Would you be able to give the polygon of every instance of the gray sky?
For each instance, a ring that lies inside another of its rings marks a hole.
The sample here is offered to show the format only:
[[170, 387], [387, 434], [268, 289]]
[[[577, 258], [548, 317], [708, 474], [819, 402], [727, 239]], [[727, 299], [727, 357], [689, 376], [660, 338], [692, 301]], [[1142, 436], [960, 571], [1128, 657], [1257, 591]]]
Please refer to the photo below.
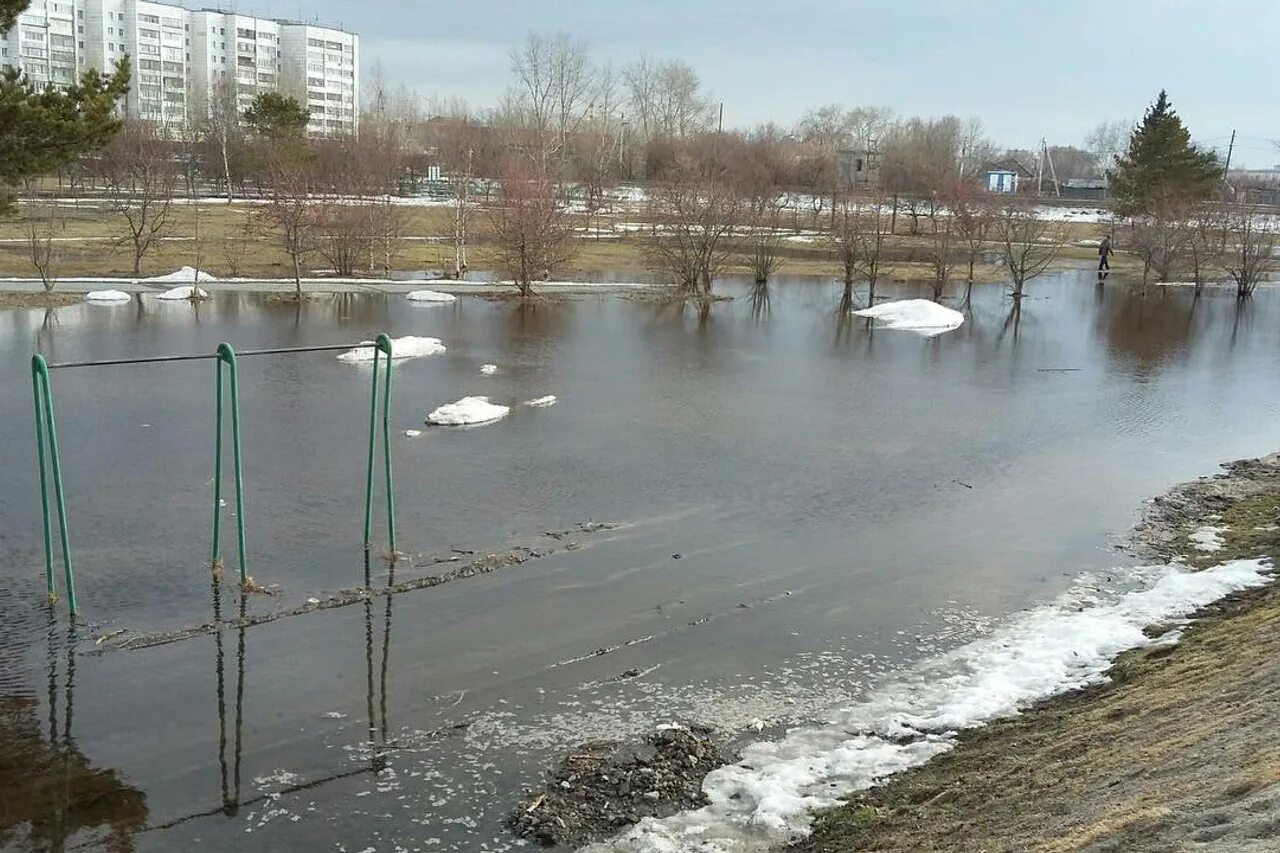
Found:
[[563, 31], [588, 40], [595, 60], [626, 64], [642, 53], [683, 59], [695, 67], [709, 90], [724, 102], [726, 126], [746, 126], [771, 119], [788, 126], [809, 107], [831, 102], [891, 106], [898, 114], [979, 116], [997, 144], [1033, 148], [1043, 134], [1053, 144], [1076, 144], [1102, 119], [1136, 120], [1164, 86], [1197, 141], [1224, 149], [1233, 127], [1239, 132], [1233, 164], [1267, 166], [1280, 162], [1280, 114], [1275, 93], [1280, 22], [1279, 0], [744, 0], [364, 0], [240, 0], [240, 10], [336, 23], [361, 34], [364, 71], [380, 60], [389, 79], [426, 95], [461, 96], [476, 108], [493, 104], [509, 82], [509, 50], [530, 31]]

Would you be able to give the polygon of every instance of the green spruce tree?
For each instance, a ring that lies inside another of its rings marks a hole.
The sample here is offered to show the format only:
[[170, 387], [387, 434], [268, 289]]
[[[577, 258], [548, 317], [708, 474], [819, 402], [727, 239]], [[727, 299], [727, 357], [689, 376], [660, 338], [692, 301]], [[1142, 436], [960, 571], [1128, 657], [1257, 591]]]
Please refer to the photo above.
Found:
[[[16, 68], [0, 72], [0, 214], [13, 202], [10, 190], [29, 178], [49, 173], [106, 144], [120, 128], [121, 123], [115, 112], [116, 103], [129, 91], [130, 65], [126, 56], [117, 64], [114, 73], [104, 76], [94, 69], [86, 70], [78, 83], [58, 89], [51, 86], [39, 89]], [[0, 35], [4, 34], [27, 5], [27, 0], [0, 0]]]
[[1117, 203], [1117, 212], [1123, 215], [1151, 213], [1156, 206], [1170, 202], [1187, 203], [1202, 200], [1212, 195], [1223, 178], [1224, 169], [1213, 152], [1199, 149], [1191, 143], [1189, 132], [1173, 109], [1163, 89], [1156, 102], [1147, 111], [1141, 124], [1132, 132], [1127, 152], [1116, 159], [1115, 168], [1107, 172]]

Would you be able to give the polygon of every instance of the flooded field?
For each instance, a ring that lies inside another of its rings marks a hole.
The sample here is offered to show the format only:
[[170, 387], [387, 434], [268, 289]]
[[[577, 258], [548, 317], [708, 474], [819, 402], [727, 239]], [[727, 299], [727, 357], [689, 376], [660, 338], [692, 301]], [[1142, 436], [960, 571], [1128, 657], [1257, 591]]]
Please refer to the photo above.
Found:
[[[299, 310], [252, 294], [220, 294], [207, 304], [144, 302], [0, 314], [0, 817], [0, 849], [498, 851], [518, 843], [503, 823], [550, 761], [584, 740], [636, 736], [670, 720], [714, 725], [733, 744], [779, 736], [787, 726], [817, 720], [909, 666], [988, 632], [1017, 613], [1061, 594], [1086, 573], [1120, 590], [1135, 579], [1114, 547], [1145, 498], [1233, 458], [1267, 453], [1280, 444], [1280, 297], [1267, 289], [1241, 305], [1225, 289], [1196, 300], [1184, 289], [1129, 295], [1117, 280], [1097, 290], [1090, 272], [1067, 271], [1034, 283], [1018, 317], [998, 286], [979, 286], [963, 326], [934, 338], [834, 320], [840, 289], [826, 281], [781, 278], [764, 298], [740, 281], [706, 315], [637, 296], [570, 296], [535, 305], [467, 298], [445, 305], [412, 305], [400, 296], [320, 296]], [[198, 362], [56, 371], [53, 376], [82, 624], [46, 610], [28, 360], [35, 349], [58, 361], [210, 351], [223, 339], [242, 349], [354, 342], [382, 332], [440, 338], [446, 352], [396, 362], [394, 398], [398, 547], [410, 556], [392, 567], [361, 549], [369, 370], [322, 352], [241, 361], [249, 574], [275, 593], [248, 598], [209, 578], [214, 366]], [[425, 427], [426, 413], [467, 396], [513, 407], [503, 420], [472, 428]], [[553, 394], [554, 406], [520, 405]]]

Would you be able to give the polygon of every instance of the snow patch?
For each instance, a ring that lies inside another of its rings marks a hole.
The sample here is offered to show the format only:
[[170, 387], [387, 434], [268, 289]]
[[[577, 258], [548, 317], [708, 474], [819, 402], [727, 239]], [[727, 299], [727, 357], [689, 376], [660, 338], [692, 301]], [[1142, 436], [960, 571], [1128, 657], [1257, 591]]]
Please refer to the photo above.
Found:
[[1270, 567], [1259, 560], [1239, 560], [1196, 573], [1174, 565], [1134, 570], [1144, 585], [1123, 595], [1107, 594], [1105, 585], [1079, 585], [1051, 604], [1031, 610], [989, 635], [916, 667], [900, 681], [877, 691], [863, 702], [831, 712], [825, 725], [792, 729], [781, 740], [757, 742], [744, 748], [739, 762], [711, 772], [702, 784], [711, 804], [662, 819], [647, 818], [623, 834], [587, 850], [638, 853], [764, 851], [809, 831], [812, 810], [836, 805], [840, 798], [955, 747], [959, 731], [977, 727], [1052, 695], [1103, 682], [1112, 661], [1121, 651], [1174, 640], [1167, 634], [1155, 642], [1142, 633], [1145, 626], [1185, 617], [1228, 593], [1268, 583]]
[[85, 300], [91, 302], [110, 303], [130, 302], [132, 298], [130, 294], [119, 290], [100, 290], [88, 292], [85, 296]]
[[487, 363], [480, 366], [480, 373], [483, 375], [492, 375], [496, 373], [498, 369], [496, 364]]
[[159, 276], [139, 279], [140, 282], [184, 282], [188, 283], [218, 281], [216, 277], [202, 270], [198, 274], [195, 268], [188, 266], [183, 266], [177, 270], [171, 273]]
[[406, 298], [411, 302], [415, 302], [433, 304], [439, 304], [452, 303], [457, 301], [457, 297], [453, 294], [430, 290], [417, 290], [409, 293]]
[[855, 316], [865, 317], [882, 321], [881, 328], [912, 331], [927, 337], [935, 336], [957, 328], [964, 323], [964, 316], [959, 312], [929, 300], [921, 299], [891, 301], [853, 312]]
[[509, 412], [509, 407], [490, 403], [487, 396], [469, 396], [452, 403], [438, 407], [427, 415], [426, 422], [433, 425], [448, 426], [474, 425], [494, 422], [506, 416]]
[[541, 397], [532, 399], [524, 402], [524, 406], [535, 407], [547, 407], [553, 405], [557, 402], [557, 397], [554, 395], [548, 395]]
[[[440, 339], [432, 337], [406, 336], [391, 339], [393, 359], [400, 359], [427, 356], [444, 353], [446, 348]], [[376, 349], [373, 345], [374, 341], [367, 340], [361, 342], [362, 346], [351, 349], [337, 356], [339, 360], [351, 363], [373, 362]]]
[[1197, 551], [1205, 553], [1219, 552], [1225, 544], [1222, 534], [1229, 528], [1218, 526], [1205, 525], [1198, 528], [1188, 536]]
[[204, 299], [208, 298], [208, 292], [201, 288], [191, 285], [175, 287], [155, 295], [157, 299], [164, 300], [175, 300]]

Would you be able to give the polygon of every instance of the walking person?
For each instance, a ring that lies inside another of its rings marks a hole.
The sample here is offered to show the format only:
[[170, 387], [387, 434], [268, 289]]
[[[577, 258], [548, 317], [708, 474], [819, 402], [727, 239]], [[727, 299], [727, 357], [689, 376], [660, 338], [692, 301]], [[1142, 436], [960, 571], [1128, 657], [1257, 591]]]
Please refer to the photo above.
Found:
[[1098, 251], [1100, 259], [1097, 276], [1100, 283], [1109, 275], [1109, 256], [1112, 252], [1110, 236], [1104, 238], [1099, 246]]

